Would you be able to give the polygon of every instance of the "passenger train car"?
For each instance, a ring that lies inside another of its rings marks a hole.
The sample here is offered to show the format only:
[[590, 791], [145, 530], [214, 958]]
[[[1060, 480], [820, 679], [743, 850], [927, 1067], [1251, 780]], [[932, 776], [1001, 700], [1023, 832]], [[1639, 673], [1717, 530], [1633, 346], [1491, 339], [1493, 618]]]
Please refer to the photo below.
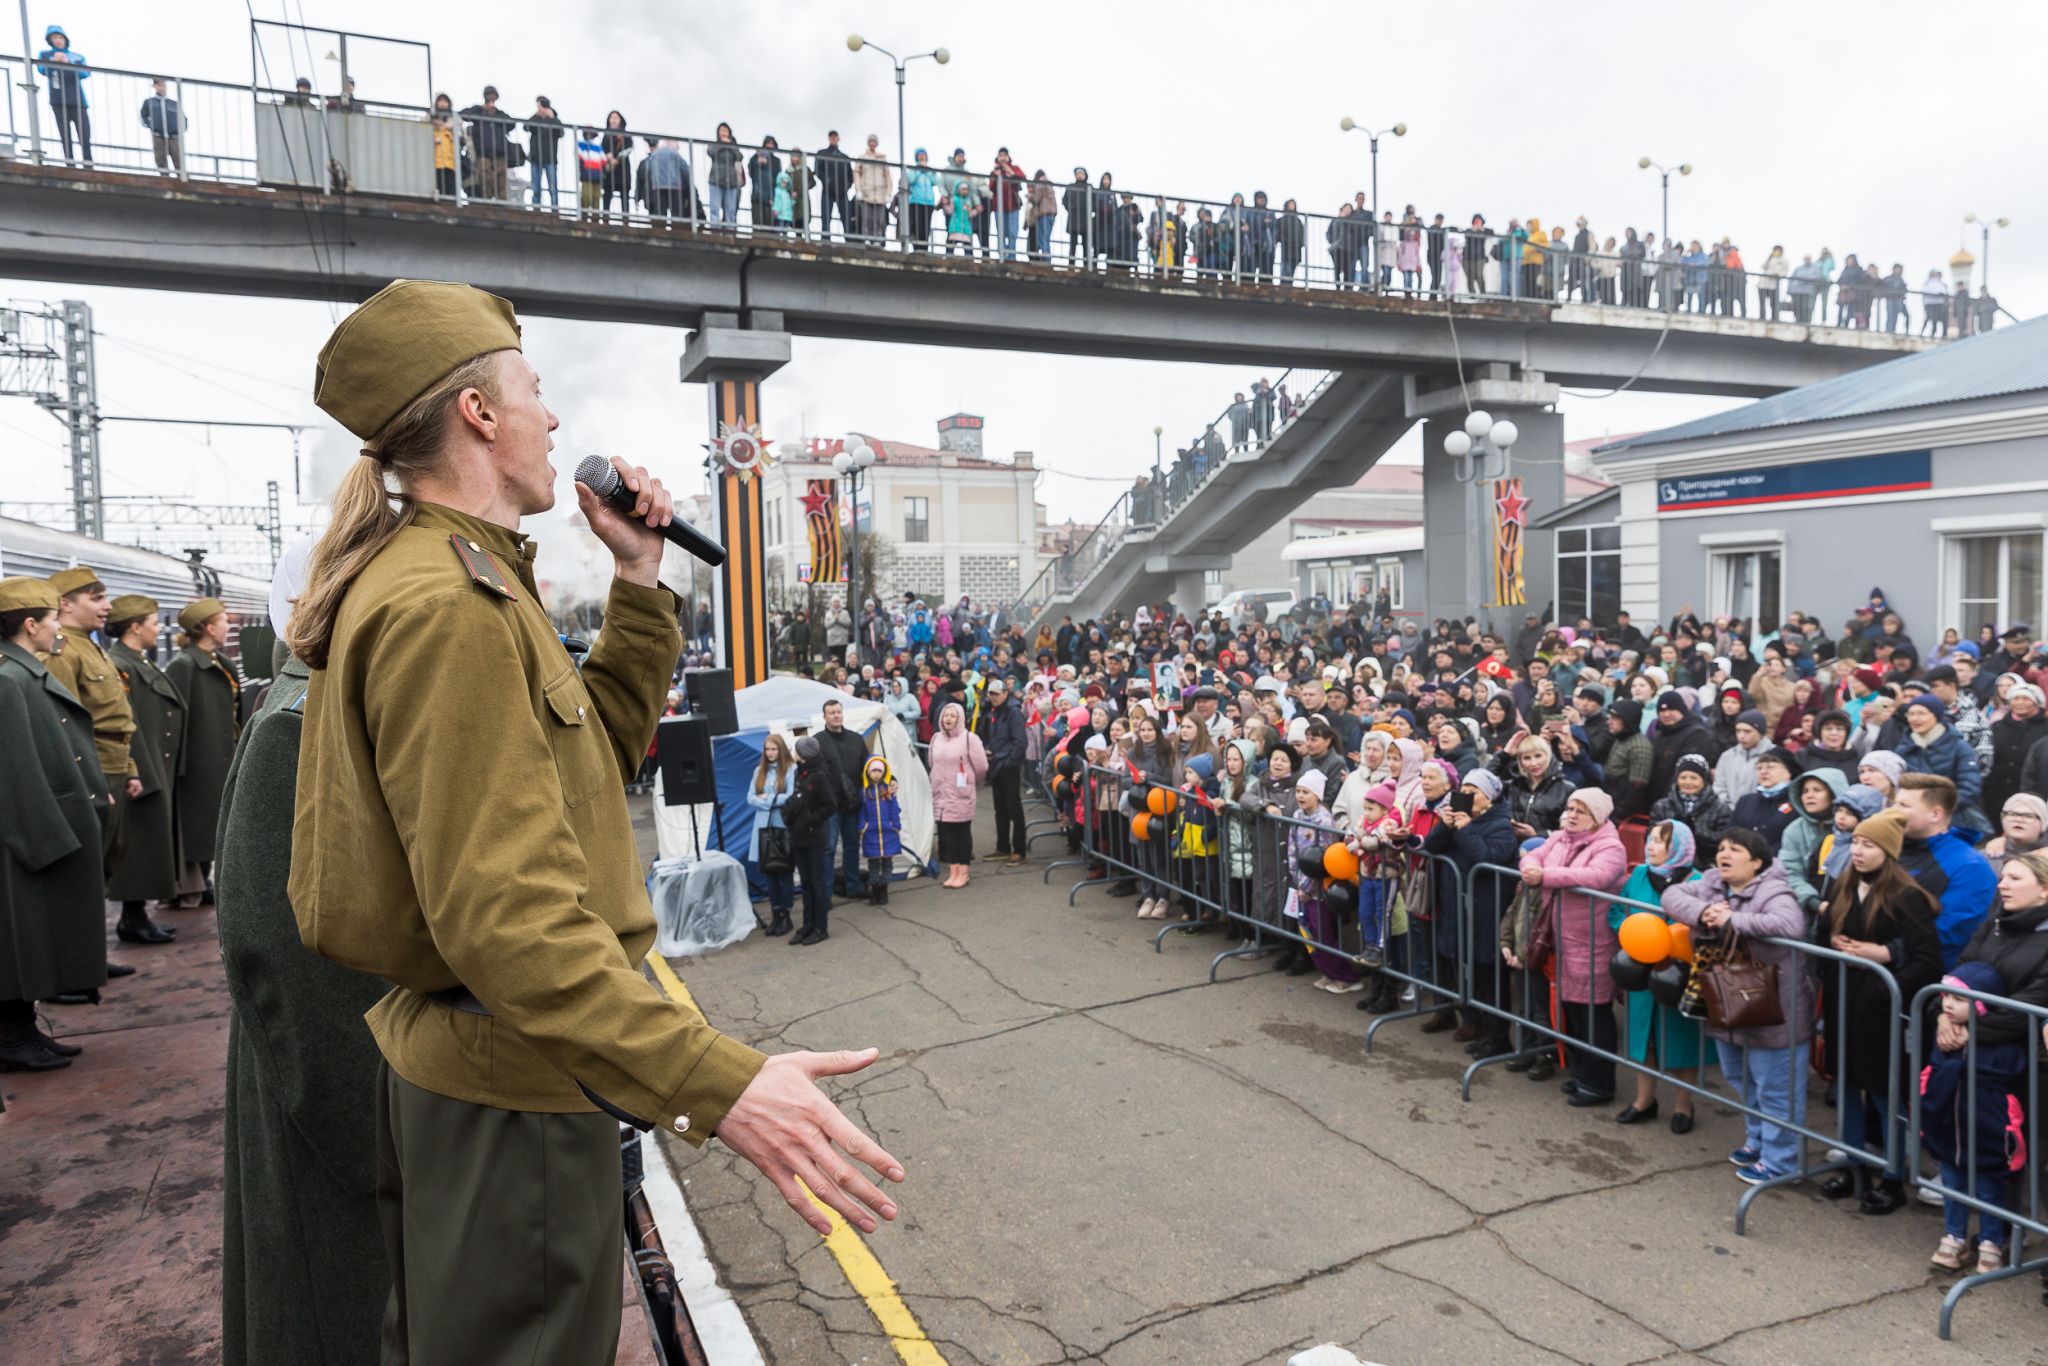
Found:
[[269, 584], [265, 581], [137, 547], [120, 545], [25, 521], [0, 517], [0, 578], [21, 575], [44, 577], [75, 564], [86, 564], [98, 571], [111, 596], [141, 593], [158, 600], [165, 627], [156, 650], [161, 663], [175, 653], [176, 615], [185, 604], [199, 597], [216, 596], [228, 606], [230, 629], [226, 652], [245, 681], [270, 677], [273, 635], [268, 618]]

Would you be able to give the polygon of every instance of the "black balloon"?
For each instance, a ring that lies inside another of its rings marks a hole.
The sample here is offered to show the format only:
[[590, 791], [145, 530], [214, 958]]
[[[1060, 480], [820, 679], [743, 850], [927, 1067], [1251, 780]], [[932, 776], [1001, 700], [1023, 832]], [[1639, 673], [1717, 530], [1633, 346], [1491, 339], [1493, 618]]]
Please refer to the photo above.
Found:
[[1617, 950], [1610, 962], [1610, 974], [1616, 986], [1623, 991], [1638, 992], [1646, 989], [1650, 981], [1652, 970], [1629, 955], [1626, 950]]
[[1346, 918], [1356, 914], [1357, 908], [1357, 885], [1347, 881], [1337, 880], [1323, 894], [1325, 904], [1338, 918]]
[[1691, 971], [1691, 965], [1673, 958], [1649, 970], [1647, 988], [1653, 999], [1661, 1005], [1676, 1008], [1684, 993]]
[[1057, 765], [1058, 771], [1070, 777], [1078, 777], [1083, 770], [1084, 764], [1081, 757], [1068, 752], [1060, 758]]
[[1318, 879], [1326, 876], [1323, 864], [1324, 845], [1308, 845], [1297, 851], [1296, 858], [1297, 864], [1303, 872]]

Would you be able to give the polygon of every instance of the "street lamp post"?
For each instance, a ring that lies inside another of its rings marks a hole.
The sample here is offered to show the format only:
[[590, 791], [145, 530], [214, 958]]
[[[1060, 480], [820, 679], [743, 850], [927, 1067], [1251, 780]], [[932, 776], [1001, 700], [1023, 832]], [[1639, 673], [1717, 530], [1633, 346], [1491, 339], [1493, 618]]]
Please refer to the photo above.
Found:
[[1662, 185], [1662, 239], [1668, 243], [1670, 239], [1669, 226], [1669, 187], [1671, 175], [1674, 169], [1681, 176], [1689, 176], [1693, 169], [1691, 163], [1683, 163], [1674, 168], [1667, 168], [1653, 161], [1647, 156], [1641, 156], [1637, 162], [1639, 169], [1656, 169], [1660, 174]]
[[851, 497], [851, 529], [848, 580], [849, 613], [853, 620], [853, 666], [858, 669], [862, 655], [862, 608], [858, 497], [865, 472], [875, 463], [876, 453], [864, 440], [857, 436], [832, 459], [833, 468], [841, 480], [848, 483]]
[[899, 170], [898, 185], [904, 200], [904, 211], [899, 214], [899, 238], [907, 240], [908, 228], [908, 190], [904, 183], [910, 158], [905, 135], [904, 100], [907, 61], [928, 57], [941, 66], [950, 62], [950, 51], [944, 47], [898, 59], [895, 54], [868, 41], [858, 34], [850, 34], [846, 41], [849, 50], [855, 52], [869, 48], [888, 58], [893, 65], [898, 105], [898, 140]]
[[1980, 286], [1982, 292], [1988, 295], [1988, 264], [1989, 238], [1992, 227], [2004, 228], [2010, 226], [2012, 220], [2008, 217], [1999, 217], [1995, 219], [1982, 219], [1973, 212], [1965, 215], [1963, 220], [1964, 224], [1975, 224], [1981, 228], [1982, 238], [1982, 248], [1979, 256]]
[[1340, 130], [1345, 131], [1364, 131], [1368, 133], [1371, 158], [1371, 214], [1376, 223], [1381, 212], [1377, 193], [1377, 162], [1379, 137], [1389, 133], [1396, 137], [1404, 137], [1407, 130], [1406, 122], [1398, 122], [1390, 128], [1376, 131], [1365, 128], [1348, 115], [1340, 120]]
[[[1474, 409], [1468, 413], [1462, 429], [1449, 432], [1443, 439], [1444, 450], [1454, 459], [1454, 478], [1469, 487], [1481, 485], [1485, 480], [1507, 478], [1511, 462], [1510, 453], [1519, 436], [1518, 426], [1510, 419], [1495, 419], [1487, 411]], [[1469, 491], [1465, 498], [1467, 513], [1466, 538], [1474, 546], [1481, 566], [1480, 585], [1484, 584], [1486, 563], [1492, 543], [1478, 533], [1478, 494]], [[1482, 585], [1477, 600], [1484, 605], [1486, 595]], [[1497, 467], [1488, 461], [1489, 454], [1498, 456]]]

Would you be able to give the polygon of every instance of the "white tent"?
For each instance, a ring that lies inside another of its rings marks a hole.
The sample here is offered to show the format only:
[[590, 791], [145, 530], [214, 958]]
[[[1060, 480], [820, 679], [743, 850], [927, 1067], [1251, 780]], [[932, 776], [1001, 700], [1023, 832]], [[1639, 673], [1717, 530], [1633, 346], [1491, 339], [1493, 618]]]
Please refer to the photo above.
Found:
[[745, 804], [744, 790], [758, 762], [762, 739], [772, 731], [792, 739], [824, 729], [823, 705], [830, 700], [842, 703], [845, 726], [863, 735], [870, 751], [887, 759], [898, 785], [904, 855], [897, 868], [912, 873], [926, 869], [934, 852], [935, 830], [929, 777], [900, 721], [880, 703], [855, 698], [825, 684], [792, 676], [776, 676], [735, 693], [738, 732], [716, 740], [714, 755], [719, 804], [666, 806], [657, 780], [655, 812], [660, 858], [676, 858], [695, 853], [699, 836], [711, 848], [723, 848], [744, 861], [755, 813]]

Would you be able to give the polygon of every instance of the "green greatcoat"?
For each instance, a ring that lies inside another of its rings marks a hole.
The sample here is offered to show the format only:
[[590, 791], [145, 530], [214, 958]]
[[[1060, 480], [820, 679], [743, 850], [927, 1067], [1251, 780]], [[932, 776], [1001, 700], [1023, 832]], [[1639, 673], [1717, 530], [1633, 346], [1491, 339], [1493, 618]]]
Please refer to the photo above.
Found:
[[123, 846], [110, 874], [105, 896], [113, 902], [167, 900], [176, 895], [183, 862], [175, 816], [175, 790], [182, 765], [186, 714], [184, 699], [166, 674], [137, 652], [116, 641], [106, 651], [125, 688], [136, 728], [129, 739], [130, 758], [143, 789], [141, 796], [129, 799], [124, 786], [115, 793], [122, 809]]
[[223, 1361], [229, 1366], [375, 1366], [389, 1281], [376, 1204], [376, 1091], [379, 1054], [362, 1016], [389, 988], [387, 982], [321, 960], [303, 947], [287, 895], [306, 668], [295, 659], [288, 661], [242, 738], [225, 785], [216, 873], [218, 933], [232, 1004], [226, 1093], [223, 1270]]
[[175, 795], [185, 862], [203, 864], [214, 861], [222, 793], [236, 748], [238, 683], [220, 657], [187, 645], [170, 660], [165, 671], [186, 704], [186, 731], [182, 771], [178, 777]]
[[38, 1000], [64, 993], [96, 990], [107, 981], [101, 840], [112, 809], [95, 748], [91, 713], [28, 650], [0, 641], [0, 815], [0, 1000]]

